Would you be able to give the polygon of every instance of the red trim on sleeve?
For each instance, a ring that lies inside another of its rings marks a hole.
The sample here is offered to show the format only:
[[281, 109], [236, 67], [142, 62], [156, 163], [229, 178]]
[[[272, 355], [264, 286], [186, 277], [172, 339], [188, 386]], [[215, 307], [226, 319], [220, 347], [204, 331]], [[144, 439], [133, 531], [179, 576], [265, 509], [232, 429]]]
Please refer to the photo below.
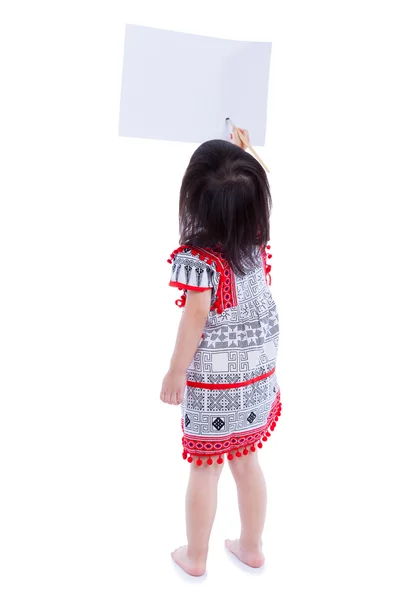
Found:
[[212, 289], [212, 287], [198, 287], [187, 285], [183, 283], [179, 282], [172, 282], [172, 281], [168, 284], [172, 287], [175, 287], [181, 290], [184, 290], [202, 292], [207, 291]]
[[[215, 299], [214, 303], [210, 308], [211, 311], [215, 311], [220, 314], [225, 310], [237, 306], [236, 287], [234, 274], [227, 261], [223, 252], [214, 248], [205, 249], [187, 245], [183, 245], [172, 253], [168, 262], [172, 262], [175, 256], [187, 249], [194, 257], [198, 256], [200, 260], [210, 264], [219, 274], [219, 282], [218, 287], [215, 291]], [[187, 290], [192, 288], [178, 282], [172, 282], [173, 286], [178, 288]], [[175, 302], [180, 307], [184, 306], [186, 300], [184, 297]], [[214, 288], [211, 286], [207, 288], [195, 288], [196, 291], [203, 291]]]

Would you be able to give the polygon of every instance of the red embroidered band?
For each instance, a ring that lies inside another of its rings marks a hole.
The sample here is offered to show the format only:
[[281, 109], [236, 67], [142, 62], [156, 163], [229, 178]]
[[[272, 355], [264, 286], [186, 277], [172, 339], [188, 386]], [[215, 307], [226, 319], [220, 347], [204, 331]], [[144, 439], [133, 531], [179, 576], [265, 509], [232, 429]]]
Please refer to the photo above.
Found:
[[275, 371], [275, 366], [272, 370], [255, 378], [243, 382], [228, 384], [216, 384], [187, 381], [187, 387], [193, 387], [212, 390], [215, 389], [228, 389], [244, 387], [246, 386], [267, 378], [272, 375]]
[[213, 289], [210, 287], [200, 287], [192, 286], [185, 284], [181, 282], [174, 282], [170, 281], [169, 286], [178, 288], [181, 291], [186, 290], [191, 291], [195, 291], [200, 292], [207, 291]]

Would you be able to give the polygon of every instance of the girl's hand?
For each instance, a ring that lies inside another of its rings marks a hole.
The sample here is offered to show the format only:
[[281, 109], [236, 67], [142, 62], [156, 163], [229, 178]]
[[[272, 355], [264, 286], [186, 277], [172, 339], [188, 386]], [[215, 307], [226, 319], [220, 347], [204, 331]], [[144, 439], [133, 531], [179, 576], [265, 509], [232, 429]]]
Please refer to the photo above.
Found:
[[[230, 136], [232, 143], [238, 146], [243, 149], [246, 149], [250, 144], [249, 132], [247, 130], [243, 129], [238, 129], [237, 127], [233, 127], [232, 134], [231, 132]], [[238, 131], [240, 131], [241, 135], [245, 141], [245, 145], [240, 139]]]
[[176, 372], [169, 370], [164, 379], [162, 385], [162, 389], [160, 394], [160, 398], [162, 402], [173, 405], [178, 405], [182, 403], [184, 397], [184, 393], [186, 385], [186, 372]]

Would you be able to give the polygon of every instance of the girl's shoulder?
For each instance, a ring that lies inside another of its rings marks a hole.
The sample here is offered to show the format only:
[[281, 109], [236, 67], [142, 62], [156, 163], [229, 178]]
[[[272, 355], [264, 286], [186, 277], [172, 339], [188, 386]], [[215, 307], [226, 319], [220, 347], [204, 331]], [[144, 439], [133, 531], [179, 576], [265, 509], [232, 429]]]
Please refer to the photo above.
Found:
[[225, 256], [221, 247], [216, 246], [214, 247], [201, 247], [194, 245], [182, 245], [172, 252], [168, 261], [171, 265], [177, 256], [184, 257], [190, 257], [195, 258], [206, 263], [211, 264], [214, 262], [222, 262], [225, 260]]
[[[177, 301], [178, 306], [184, 306], [187, 291], [202, 291], [212, 288], [212, 304], [211, 309], [221, 313], [225, 310], [237, 306], [236, 276], [228, 262], [222, 248], [217, 246], [210, 248], [199, 247], [195, 245], [182, 245], [172, 252], [168, 261], [172, 266], [170, 281], [170, 286], [178, 288], [183, 294], [182, 298]], [[270, 265], [268, 259], [273, 256], [268, 253], [270, 245], [257, 249], [260, 254], [260, 265], [264, 270], [266, 283], [271, 285]]]

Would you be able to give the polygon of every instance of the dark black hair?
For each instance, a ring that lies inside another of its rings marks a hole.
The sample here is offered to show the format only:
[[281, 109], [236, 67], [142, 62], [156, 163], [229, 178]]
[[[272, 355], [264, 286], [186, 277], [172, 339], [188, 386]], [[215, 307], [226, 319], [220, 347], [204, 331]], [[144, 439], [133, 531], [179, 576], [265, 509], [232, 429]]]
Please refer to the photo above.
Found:
[[179, 214], [180, 226], [180, 243], [205, 248], [220, 246], [234, 272], [241, 275], [256, 265], [256, 249], [268, 243], [270, 230], [269, 219], [272, 206], [269, 184], [265, 170], [255, 158], [234, 144], [221, 140], [212, 140], [202, 144], [193, 154], [183, 179], [180, 194]]

